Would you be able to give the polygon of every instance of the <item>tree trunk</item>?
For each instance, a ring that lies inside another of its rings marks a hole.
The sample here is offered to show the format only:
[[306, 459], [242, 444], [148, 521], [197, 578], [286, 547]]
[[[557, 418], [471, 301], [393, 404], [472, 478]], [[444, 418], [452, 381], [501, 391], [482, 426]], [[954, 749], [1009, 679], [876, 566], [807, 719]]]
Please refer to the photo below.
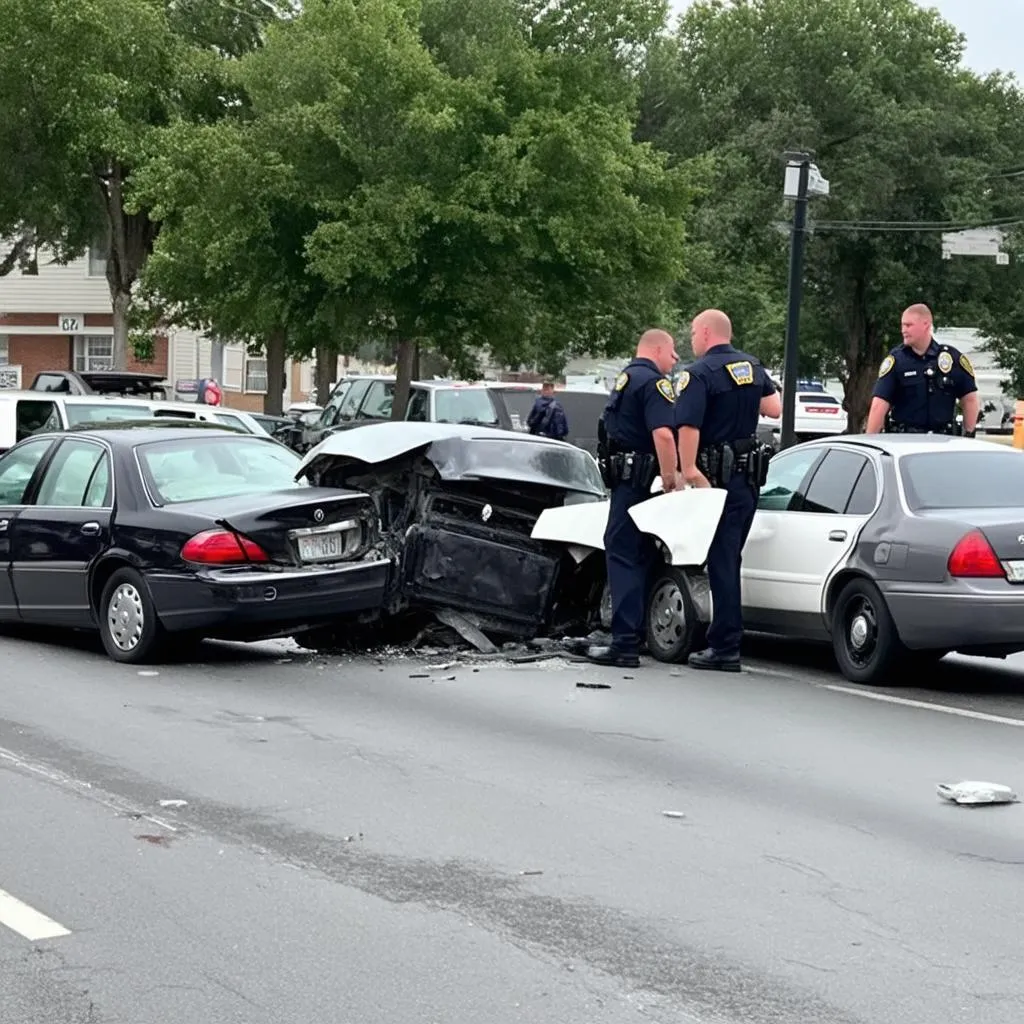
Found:
[[416, 344], [413, 340], [400, 340], [398, 344], [396, 374], [396, 382], [391, 415], [391, 420], [404, 420], [409, 398]]
[[267, 392], [264, 405], [264, 412], [270, 415], [282, 416], [285, 379], [286, 335], [282, 328], [271, 333], [267, 340], [266, 347], [267, 379]]
[[113, 324], [113, 335], [112, 346], [113, 366], [114, 370], [126, 370], [128, 360], [128, 318], [131, 302], [131, 292], [117, 291], [112, 294]]
[[330, 386], [336, 375], [338, 358], [336, 352], [330, 347], [322, 345], [316, 348], [316, 375], [315, 383], [317, 404], [324, 406], [328, 400], [330, 395]]
[[848, 415], [848, 433], [860, 433], [864, 429], [879, 365], [883, 357], [884, 341], [879, 332], [877, 323], [871, 316], [867, 302], [867, 280], [862, 276], [854, 281], [853, 299], [847, 335], [848, 341], [845, 357], [846, 371], [843, 406]]

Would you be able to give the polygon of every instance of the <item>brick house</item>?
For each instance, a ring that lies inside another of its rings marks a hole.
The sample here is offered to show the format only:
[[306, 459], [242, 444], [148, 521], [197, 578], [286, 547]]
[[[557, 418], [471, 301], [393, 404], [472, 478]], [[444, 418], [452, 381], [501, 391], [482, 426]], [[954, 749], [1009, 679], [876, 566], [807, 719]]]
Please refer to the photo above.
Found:
[[[24, 275], [17, 269], [0, 279], [0, 387], [29, 387], [36, 374], [46, 369], [95, 370], [110, 368], [112, 360], [113, 317], [103, 254], [95, 250], [65, 265], [56, 264], [43, 250], [39, 253], [38, 275]], [[176, 388], [176, 383], [211, 376], [221, 382], [225, 406], [263, 412], [267, 384], [266, 359], [250, 355], [242, 345], [223, 344], [195, 331], [173, 328], [156, 338], [152, 361], [142, 363], [129, 351], [127, 369], [163, 375], [170, 381], [176, 397], [189, 401], [193, 396]], [[313, 386], [313, 369], [311, 363], [295, 361], [286, 366], [285, 403], [304, 400]], [[9, 251], [9, 244], [0, 242], [0, 259]]]

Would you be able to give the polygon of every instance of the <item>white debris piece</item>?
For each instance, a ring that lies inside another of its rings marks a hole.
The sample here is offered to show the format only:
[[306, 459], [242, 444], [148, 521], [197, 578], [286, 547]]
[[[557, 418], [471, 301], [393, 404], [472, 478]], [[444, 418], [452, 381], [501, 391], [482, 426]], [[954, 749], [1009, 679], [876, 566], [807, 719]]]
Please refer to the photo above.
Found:
[[187, 806], [187, 801], [182, 799], [163, 799], [159, 801], [159, 806], [163, 808], [181, 808]]
[[961, 805], [1004, 804], [1018, 802], [1018, 797], [1008, 786], [982, 781], [964, 781], [956, 783], [940, 783], [937, 788], [938, 795], [945, 800]]

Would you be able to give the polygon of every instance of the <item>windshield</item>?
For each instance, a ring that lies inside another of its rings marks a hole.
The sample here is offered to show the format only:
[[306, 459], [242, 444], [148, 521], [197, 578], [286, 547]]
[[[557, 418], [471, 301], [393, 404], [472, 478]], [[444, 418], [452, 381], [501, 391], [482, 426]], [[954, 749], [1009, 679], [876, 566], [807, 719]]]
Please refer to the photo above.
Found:
[[162, 505], [199, 500], [265, 493], [306, 485], [293, 479], [302, 460], [295, 453], [274, 442], [264, 441], [251, 436], [223, 436], [213, 438], [192, 438], [141, 444], [136, 449], [145, 480], [156, 502]]
[[77, 426], [85, 423], [108, 422], [148, 419], [153, 415], [149, 407], [142, 405], [115, 404], [111, 403], [81, 404], [68, 402], [66, 406], [66, 414], [70, 426]]
[[498, 420], [489, 392], [485, 389], [477, 388], [447, 388], [435, 390], [435, 421], [442, 423], [456, 423], [469, 422], [497, 426]]
[[909, 455], [900, 460], [900, 468], [909, 507], [914, 510], [957, 508], [1024, 508], [1024, 454], [1010, 450], [993, 452], [981, 450], [974, 452], [938, 452]]

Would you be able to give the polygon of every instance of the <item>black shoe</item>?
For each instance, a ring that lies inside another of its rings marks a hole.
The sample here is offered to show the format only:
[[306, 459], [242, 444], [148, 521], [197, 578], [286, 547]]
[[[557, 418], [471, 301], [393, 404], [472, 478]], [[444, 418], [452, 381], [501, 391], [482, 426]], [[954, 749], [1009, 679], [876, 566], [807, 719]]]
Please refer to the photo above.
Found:
[[634, 668], [639, 667], [639, 657], [636, 653], [631, 654], [617, 650], [613, 647], [599, 646], [593, 646], [588, 648], [585, 655], [588, 660], [596, 664], [627, 668]]
[[687, 662], [689, 666], [696, 669], [729, 672], [741, 672], [741, 662], [739, 656], [724, 656], [710, 648], [700, 652], [690, 654]]

